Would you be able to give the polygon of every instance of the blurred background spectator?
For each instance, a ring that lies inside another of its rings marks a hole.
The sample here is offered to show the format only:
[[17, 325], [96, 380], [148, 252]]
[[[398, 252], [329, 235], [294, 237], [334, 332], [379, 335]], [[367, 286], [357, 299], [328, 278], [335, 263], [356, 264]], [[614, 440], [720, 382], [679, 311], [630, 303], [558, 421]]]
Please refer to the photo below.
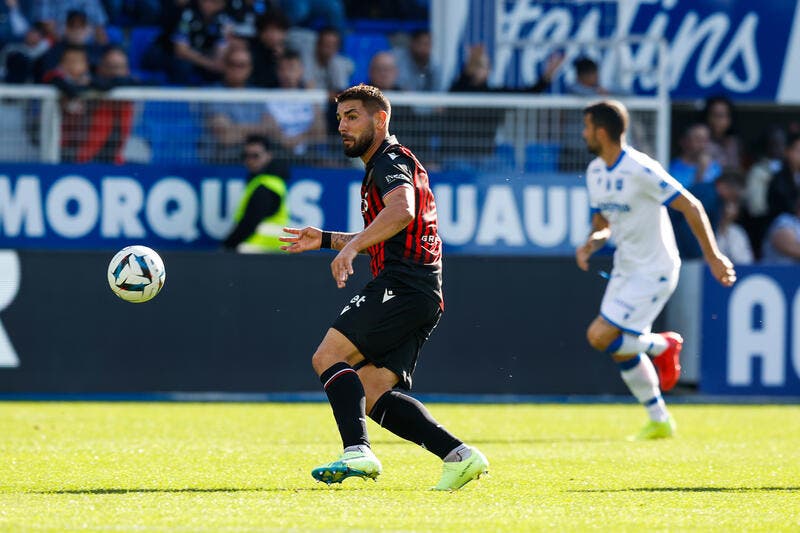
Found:
[[449, 90], [452, 92], [484, 92], [489, 91], [488, 80], [491, 70], [491, 65], [485, 46], [479, 44], [470, 47], [464, 64], [458, 78], [452, 83]]
[[[184, 10], [190, 7], [191, 0], [163, 0], [161, 7], [160, 19], [158, 23], [160, 30], [153, 40], [144, 45], [145, 49], [141, 52], [140, 67], [152, 77], [159, 77], [161, 82], [166, 83], [170, 80], [166, 73], [171, 64], [174, 52], [173, 37], [181, 21]], [[142, 45], [138, 41], [131, 45]]]
[[680, 138], [680, 152], [672, 160], [669, 166], [669, 173], [679, 181], [684, 187], [688, 188], [697, 183], [704, 183], [713, 182], [721, 173], [722, 169], [717, 161], [712, 158], [710, 146], [710, 130], [704, 123], [695, 123], [687, 126]]
[[50, 48], [52, 43], [46, 38], [46, 30], [40, 22], [28, 27], [22, 42], [12, 42], [5, 45], [0, 53], [0, 69], [2, 69], [2, 78], [5, 82], [14, 84], [33, 83], [41, 80], [41, 74], [37, 75], [36, 66], [42, 64], [41, 59]]
[[413, 31], [407, 45], [393, 48], [392, 52], [395, 57], [398, 72], [397, 85], [403, 91], [425, 91], [430, 92], [441, 91], [445, 89], [440, 68], [432, 63], [431, 55], [432, 49], [432, 41], [430, 33], [426, 28]]
[[87, 103], [79, 97], [90, 89], [91, 79], [88, 57], [85, 48], [75, 45], [68, 45], [64, 48], [58, 66], [44, 75], [44, 82], [55, 85], [59, 90], [62, 96], [60, 102], [62, 112], [61, 129], [61, 140], [62, 160], [72, 162], [76, 161], [78, 152], [87, 137]]
[[92, 39], [92, 30], [85, 12], [78, 10], [72, 10], [67, 13], [63, 34], [40, 59], [40, 64], [34, 65], [34, 72], [39, 80], [45, 73], [57, 67], [64, 50], [68, 47], [82, 47], [85, 51], [91, 68], [95, 67], [102, 53], [103, 46]]
[[549, 89], [553, 75], [560, 66], [564, 59], [563, 55], [559, 53], [550, 54], [543, 75], [533, 86], [518, 88], [503, 86], [489, 88], [488, 81], [491, 70], [491, 63], [484, 44], [472, 45], [468, 50], [466, 60], [458, 78], [452, 83], [449, 90], [453, 92], [523, 92], [540, 93]]
[[367, 83], [385, 91], [401, 90], [397, 83], [398, 75], [398, 70], [395, 57], [391, 52], [385, 51], [380, 51], [373, 55], [369, 65], [369, 78]]
[[768, 195], [769, 187], [772, 177], [780, 171], [786, 145], [786, 131], [780, 125], [772, 124], [767, 127], [761, 135], [756, 150], [758, 158], [750, 168], [747, 174], [744, 203], [746, 208], [744, 212], [745, 217], [743, 222], [755, 250], [760, 253], [764, 236], [772, 218], [769, 211]]
[[340, 53], [341, 45], [341, 35], [338, 30], [332, 27], [324, 27], [318, 32], [313, 53], [304, 58], [305, 78], [308, 86], [326, 90], [330, 93], [338, 93], [349, 86], [354, 67], [353, 61]]
[[[75, 159], [77, 163], [96, 162], [121, 164], [125, 162], [123, 154], [126, 142], [130, 136], [133, 123], [134, 103], [116, 100], [94, 99], [86, 102], [87, 114], [85, 125], [86, 131], [86, 138], [77, 148]], [[138, 85], [137, 81], [131, 77], [127, 55], [121, 47], [111, 46], [106, 49], [101, 57], [91, 83], [91, 87], [99, 91], [107, 91], [117, 87]]]
[[611, 92], [600, 85], [600, 75], [598, 66], [596, 62], [590, 58], [585, 56], [577, 58], [573, 63], [575, 71], [575, 82], [568, 87], [567, 92], [571, 94], [587, 96], [607, 95]]
[[92, 41], [100, 46], [109, 43], [106, 28], [108, 21], [107, 13], [99, 0], [32, 0], [33, 4], [32, 13], [32, 20], [43, 22], [50, 30], [50, 35], [62, 35], [65, 31], [69, 14], [76, 11], [84, 13], [88, 24], [87, 30]]
[[797, 199], [800, 195], [800, 134], [792, 134], [787, 141], [781, 168], [771, 179], [768, 190], [768, 207], [770, 216], [774, 218], [783, 213], [794, 213]]
[[15, 42], [21, 40], [30, 27], [31, 18], [31, 14], [28, 9], [23, 9], [27, 6], [20, 6], [19, 0], [3, 0], [0, 4], [0, 48], [7, 43]]
[[[173, 17], [165, 18], [165, 24], [162, 34], [145, 54], [144, 62], [147, 69], [164, 72], [171, 83], [179, 85], [199, 85], [212, 83], [220, 79], [222, 69], [220, 56], [225, 43], [223, 32], [224, 28], [224, 12], [226, 5], [225, 0], [197, 0], [196, 6], [189, 4], [181, 9], [177, 23]], [[171, 5], [170, 10], [180, 8], [183, 3], [179, 2]]]
[[225, 13], [226, 17], [226, 34], [233, 35], [248, 39], [254, 38], [256, 34], [256, 20], [259, 15], [265, 12], [266, 7], [264, 0], [228, 0]]
[[[232, 164], [239, 161], [244, 140], [250, 135], [265, 133], [266, 107], [262, 102], [220, 102], [207, 105], [205, 122], [208, 135], [201, 142], [200, 156], [219, 164]], [[230, 48], [223, 55], [223, 78], [221, 86], [230, 90], [240, 90], [246, 88], [252, 71], [252, 58], [249, 50], [245, 48]]]
[[[742, 264], [752, 262], [753, 258], [752, 249], [744, 231], [738, 224], [738, 220], [744, 183], [742, 174], [733, 170], [724, 172], [712, 182], [697, 182], [688, 187], [689, 191], [703, 204], [716, 237], [722, 238], [729, 250], [736, 258], [731, 257], [732, 261]], [[702, 251], [689, 226], [684, 217], [678, 211], [669, 210], [681, 259], [697, 259], [703, 257]]]
[[800, 262], [800, 196], [794, 200], [793, 211], [780, 214], [772, 223], [769, 228], [763, 245], [762, 260], [765, 263], [791, 264]]
[[[305, 154], [309, 144], [324, 141], [326, 132], [324, 116], [319, 106], [306, 102], [283, 102], [271, 101], [267, 103], [266, 132], [269, 139], [290, 153], [296, 156], [301, 156]], [[298, 52], [288, 50], [278, 61], [278, 81], [280, 89], [304, 89], [303, 76], [304, 76], [302, 60]]]
[[277, 237], [283, 234], [282, 228], [290, 222], [287, 204], [286, 182], [289, 169], [280, 161], [275, 158], [272, 145], [263, 135], [249, 135], [245, 140], [242, 153], [242, 159], [248, 174], [248, 183], [233, 218], [235, 225], [222, 244], [224, 249], [248, 253], [260, 253], [279, 252], [282, 244]]
[[286, 43], [289, 21], [281, 11], [271, 10], [258, 17], [256, 23], [257, 37], [251, 41], [251, 54], [253, 61], [253, 70], [251, 80], [252, 86], [267, 88], [273, 88], [278, 86], [277, 66], [279, 58], [283, 55], [286, 49]]
[[755, 260], [753, 247], [746, 231], [740, 223], [742, 211], [742, 199], [745, 179], [738, 171], [728, 170], [726, 175], [716, 187], [718, 197], [721, 201], [721, 210], [715, 234], [720, 251], [724, 254], [736, 265], [752, 264]]
[[772, 177], [780, 171], [782, 164], [787, 142], [786, 131], [780, 126], [772, 124], [762, 133], [758, 148], [759, 158], [751, 167], [747, 174], [746, 193], [746, 205], [751, 217], [761, 217], [767, 215], [769, 211], [768, 200], [768, 189]]
[[710, 131], [710, 147], [712, 158], [723, 168], [742, 169], [741, 142], [735, 131], [734, 126], [735, 109], [731, 100], [723, 96], [715, 96], [706, 100], [702, 115], [702, 121], [706, 123]]

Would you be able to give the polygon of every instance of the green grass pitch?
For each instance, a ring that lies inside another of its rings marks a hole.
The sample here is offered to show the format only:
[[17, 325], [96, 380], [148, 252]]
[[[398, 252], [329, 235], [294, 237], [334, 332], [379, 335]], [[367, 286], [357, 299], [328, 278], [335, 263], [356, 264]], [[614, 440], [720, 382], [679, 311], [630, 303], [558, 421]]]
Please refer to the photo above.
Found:
[[428, 491], [438, 479], [441, 468], [438, 458], [369, 422], [373, 447], [385, 467], [377, 482], [348, 479], [340, 487], [317, 484], [308, 473], [315, 465], [334, 459], [341, 445], [327, 404], [103, 403], [0, 403], [0, 530], [5, 531], [469, 531], [800, 531], [800, 408], [794, 406], [673, 405], [672, 410], [679, 426], [679, 436], [669, 441], [630, 443], [623, 438], [646, 422], [644, 411], [636, 405], [429, 405], [433, 414], [453, 432], [481, 448], [490, 460], [490, 475], [452, 494]]

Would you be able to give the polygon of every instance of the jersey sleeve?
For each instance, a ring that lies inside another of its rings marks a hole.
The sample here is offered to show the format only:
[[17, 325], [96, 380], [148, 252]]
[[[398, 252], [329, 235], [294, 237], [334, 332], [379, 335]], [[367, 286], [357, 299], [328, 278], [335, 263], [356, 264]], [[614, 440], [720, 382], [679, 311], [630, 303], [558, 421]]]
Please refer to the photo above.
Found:
[[663, 205], [667, 205], [685, 190], [678, 180], [673, 177], [656, 161], [651, 161], [650, 164], [642, 166], [643, 182], [643, 188], [645, 193], [650, 195]]
[[372, 179], [382, 198], [398, 187], [404, 185], [414, 186], [414, 181], [413, 177], [415, 162], [409, 158], [403, 155], [397, 155], [393, 158], [387, 153], [384, 157], [377, 161], [373, 170]]

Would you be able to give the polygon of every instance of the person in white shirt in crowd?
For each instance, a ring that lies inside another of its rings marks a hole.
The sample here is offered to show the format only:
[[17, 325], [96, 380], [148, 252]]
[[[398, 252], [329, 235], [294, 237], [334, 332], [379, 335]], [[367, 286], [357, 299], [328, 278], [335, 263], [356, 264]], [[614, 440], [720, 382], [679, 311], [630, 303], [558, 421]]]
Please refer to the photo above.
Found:
[[395, 57], [398, 72], [397, 85], [402, 91], [421, 91], [430, 92], [441, 91], [445, 90], [440, 68], [432, 62], [431, 56], [432, 46], [431, 36], [429, 30], [417, 30], [411, 34], [407, 47], [396, 47], [392, 51]]
[[340, 53], [342, 42], [341, 35], [338, 30], [332, 27], [327, 27], [319, 30], [313, 52], [304, 58], [304, 76], [307, 86], [322, 89], [335, 94], [350, 86], [350, 78], [354, 70], [354, 62]]
[[[287, 152], [295, 156], [303, 156], [307, 151], [309, 144], [324, 141], [326, 127], [323, 113], [318, 105], [308, 102], [269, 101], [267, 105], [267, 114], [265, 119], [266, 133], [270, 140], [280, 146]], [[277, 77], [280, 89], [305, 89], [303, 65], [300, 55], [295, 51], [288, 49], [278, 61]]]

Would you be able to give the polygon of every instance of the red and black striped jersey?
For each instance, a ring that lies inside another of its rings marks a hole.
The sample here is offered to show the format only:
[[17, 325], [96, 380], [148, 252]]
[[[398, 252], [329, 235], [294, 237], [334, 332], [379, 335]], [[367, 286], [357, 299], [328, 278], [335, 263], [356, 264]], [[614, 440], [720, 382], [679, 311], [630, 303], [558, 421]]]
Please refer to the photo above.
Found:
[[373, 276], [386, 276], [421, 290], [441, 302], [442, 244], [439, 236], [436, 207], [427, 172], [409, 149], [398, 143], [395, 137], [391, 136], [384, 141], [366, 165], [365, 175], [361, 189], [361, 208], [365, 227], [369, 226], [385, 206], [383, 199], [388, 193], [401, 186], [410, 186], [414, 188], [415, 215], [410, 224], [394, 236], [367, 249], [371, 259], [370, 263]]

